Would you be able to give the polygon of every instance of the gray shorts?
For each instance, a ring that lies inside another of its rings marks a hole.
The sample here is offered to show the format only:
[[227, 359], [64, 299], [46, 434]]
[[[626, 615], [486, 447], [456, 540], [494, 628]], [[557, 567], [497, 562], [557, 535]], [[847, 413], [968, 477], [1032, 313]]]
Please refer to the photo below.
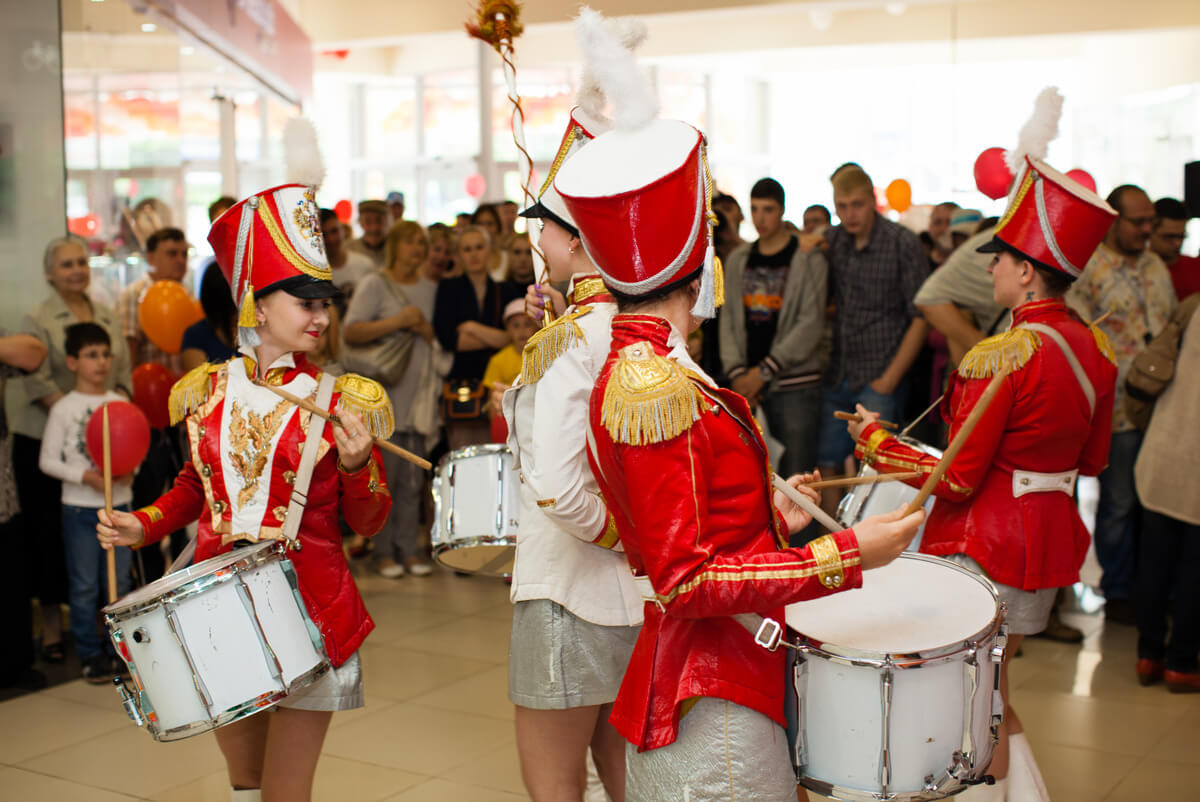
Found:
[[640, 626], [604, 626], [591, 623], [577, 617], [557, 603], [547, 599], [520, 601], [514, 605], [509, 660], [509, 698], [515, 704], [526, 708], [548, 710], [607, 704], [614, 701], [639, 632]]
[[[1033, 635], [1042, 632], [1047, 626], [1057, 593], [1058, 588], [1049, 588], [1029, 591], [991, 581], [997, 589], [1001, 600], [1005, 603], [1007, 610], [1008, 633], [1016, 635]], [[965, 554], [952, 554], [945, 558], [987, 578], [987, 573], [978, 562]]]
[[666, 746], [639, 753], [632, 744], [626, 744], [626, 798], [640, 802], [714, 802], [718, 800], [742, 802], [795, 802], [797, 782], [790, 760], [786, 734], [783, 728], [762, 714], [722, 699], [705, 697], [700, 699], [680, 722], [676, 741]]
[[359, 653], [357, 651], [339, 667], [332, 668], [313, 684], [287, 697], [279, 703], [277, 707], [301, 710], [334, 712], [364, 707], [363, 678]]

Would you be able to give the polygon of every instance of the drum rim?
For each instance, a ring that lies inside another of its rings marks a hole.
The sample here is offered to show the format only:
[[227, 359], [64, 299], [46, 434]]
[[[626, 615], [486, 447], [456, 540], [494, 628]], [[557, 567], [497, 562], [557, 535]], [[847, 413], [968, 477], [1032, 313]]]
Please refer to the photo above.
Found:
[[440, 458], [435, 471], [440, 472], [443, 466], [449, 462], [479, 456], [495, 454], [512, 453], [506, 444], [488, 443], [467, 446], [447, 453]]
[[460, 567], [448, 565], [440, 557], [446, 552], [481, 546], [506, 546], [513, 549], [514, 564], [515, 560], [516, 536], [475, 536], [433, 546], [432, 553], [433, 558], [443, 567], [453, 571], [467, 573], [474, 576], [487, 576], [500, 577], [511, 573], [511, 571], [493, 572], [468, 571]]
[[[118, 623], [155, 607], [181, 601], [204, 592], [214, 586], [231, 580], [238, 573], [249, 568], [260, 566], [274, 560], [287, 561], [285, 544], [279, 539], [256, 544], [214, 556], [180, 571], [194, 570], [208, 563], [229, 560], [220, 573], [202, 573], [175, 587], [147, 600], [124, 604], [119, 600], [101, 609], [108, 622]], [[229, 559], [240, 552], [241, 556], [236, 559]]]
[[932, 555], [904, 552], [896, 558], [915, 560], [948, 567], [978, 581], [990, 594], [996, 605], [996, 613], [986, 626], [972, 635], [944, 645], [914, 652], [887, 652], [876, 650], [863, 650], [826, 643], [818, 646], [804, 634], [789, 628], [796, 648], [807, 655], [824, 658], [836, 663], [877, 668], [889, 666], [906, 670], [919, 668], [926, 664], [932, 664], [978, 647], [1001, 631], [1006, 617], [1006, 609], [993, 582], [989, 578], [943, 558]]

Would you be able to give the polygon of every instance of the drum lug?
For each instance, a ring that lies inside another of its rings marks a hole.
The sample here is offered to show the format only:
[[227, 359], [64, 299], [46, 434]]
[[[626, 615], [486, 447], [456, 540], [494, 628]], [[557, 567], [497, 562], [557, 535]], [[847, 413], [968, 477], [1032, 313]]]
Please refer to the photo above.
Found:
[[114, 688], [121, 700], [122, 705], [130, 719], [139, 727], [144, 726], [146, 722], [145, 718], [135, 700], [128, 690], [123, 680], [119, 677], [113, 677]]

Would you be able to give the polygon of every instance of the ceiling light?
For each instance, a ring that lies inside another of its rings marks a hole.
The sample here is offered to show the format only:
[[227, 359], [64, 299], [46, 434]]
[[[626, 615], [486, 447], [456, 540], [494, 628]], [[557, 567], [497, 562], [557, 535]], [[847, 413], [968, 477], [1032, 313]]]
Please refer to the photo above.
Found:
[[140, 27], [142, 32], [149, 33], [154, 33], [157, 29], [156, 24], [152, 23], [142, 23]]

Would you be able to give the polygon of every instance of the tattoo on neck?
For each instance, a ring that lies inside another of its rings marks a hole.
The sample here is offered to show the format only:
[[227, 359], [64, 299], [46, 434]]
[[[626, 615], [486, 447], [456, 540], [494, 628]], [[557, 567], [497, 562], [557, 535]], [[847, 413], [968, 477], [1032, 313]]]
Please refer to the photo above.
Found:
[[1035, 293], [1032, 291], [1026, 291], [1026, 302], [1030, 302], [1034, 301], [1035, 297]]

